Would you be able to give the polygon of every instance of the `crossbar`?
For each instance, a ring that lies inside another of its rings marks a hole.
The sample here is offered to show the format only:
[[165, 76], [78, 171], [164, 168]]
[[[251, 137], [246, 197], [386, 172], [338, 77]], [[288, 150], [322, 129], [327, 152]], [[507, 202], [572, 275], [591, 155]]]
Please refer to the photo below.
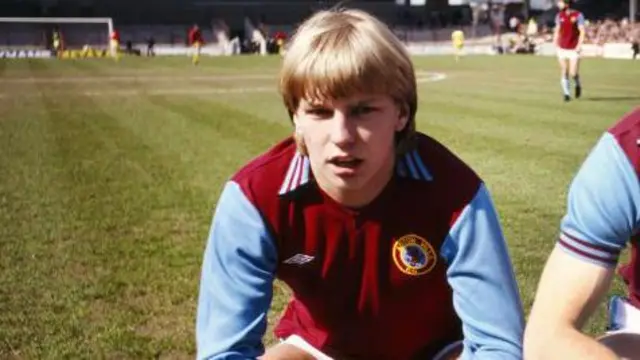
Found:
[[75, 18], [63, 17], [59, 18], [45, 17], [0, 17], [0, 22], [30, 23], [111, 23], [113, 19], [109, 18], [81, 18], [79, 17]]

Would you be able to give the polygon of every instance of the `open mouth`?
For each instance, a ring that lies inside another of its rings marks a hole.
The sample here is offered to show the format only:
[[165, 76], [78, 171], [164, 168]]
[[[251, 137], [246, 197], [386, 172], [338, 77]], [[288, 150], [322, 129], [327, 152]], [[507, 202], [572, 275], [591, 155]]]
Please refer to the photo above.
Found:
[[335, 157], [329, 160], [329, 163], [340, 168], [353, 169], [357, 168], [358, 166], [362, 164], [363, 160], [358, 158], [346, 156], [342, 156], [338, 157]]

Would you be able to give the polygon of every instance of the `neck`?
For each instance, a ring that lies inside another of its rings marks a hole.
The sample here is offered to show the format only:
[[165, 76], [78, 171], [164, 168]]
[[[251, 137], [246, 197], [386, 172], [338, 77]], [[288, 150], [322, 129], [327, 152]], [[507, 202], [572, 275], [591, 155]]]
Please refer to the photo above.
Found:
[[349, 208], [356, 209], [364, 207], [374, 201], [380, 195], [391, 179], [395, 170], [395, 152], [391, 151], [389, 156], [380, 169], [368, 182], [358, 189], [337, 189], [331, 186], [323, 186], [323, 182], [317, 181], [320, 188], [332, 199], [342, 205]]

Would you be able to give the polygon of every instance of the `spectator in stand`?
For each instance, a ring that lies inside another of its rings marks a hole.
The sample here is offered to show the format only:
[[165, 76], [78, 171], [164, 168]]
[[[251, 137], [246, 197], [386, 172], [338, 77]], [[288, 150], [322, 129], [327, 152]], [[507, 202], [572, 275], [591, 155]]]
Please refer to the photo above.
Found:
[[622, 19], [619, 23], [611, 19], [605, 19], [607, 20], [586, 23], [586, 34], [585, 43], [601, 45], [606, 43], [619, 42], [617, 43], [632, 41], [637, 31], [640, 30], [640, 23], [632, 24], [626, 19]]
[[520, 24], [520, 20], [515, 16], [512, 16], [509, 20], [509, 27], [511, 31], [517, 32], [518, 28]]

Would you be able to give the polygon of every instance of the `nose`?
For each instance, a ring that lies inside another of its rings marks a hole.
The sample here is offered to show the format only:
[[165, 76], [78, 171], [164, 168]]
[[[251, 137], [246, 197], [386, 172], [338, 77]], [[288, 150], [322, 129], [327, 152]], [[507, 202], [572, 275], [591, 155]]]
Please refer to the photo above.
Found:
[[332, 121], [331, 130], [331, 141], [338, 146], [343, 147], [352, 144], [355, 140], [355, 130], [353, 122], [349, 120], [349, 116], [345, 112], [336, 110], [333, 117]]

